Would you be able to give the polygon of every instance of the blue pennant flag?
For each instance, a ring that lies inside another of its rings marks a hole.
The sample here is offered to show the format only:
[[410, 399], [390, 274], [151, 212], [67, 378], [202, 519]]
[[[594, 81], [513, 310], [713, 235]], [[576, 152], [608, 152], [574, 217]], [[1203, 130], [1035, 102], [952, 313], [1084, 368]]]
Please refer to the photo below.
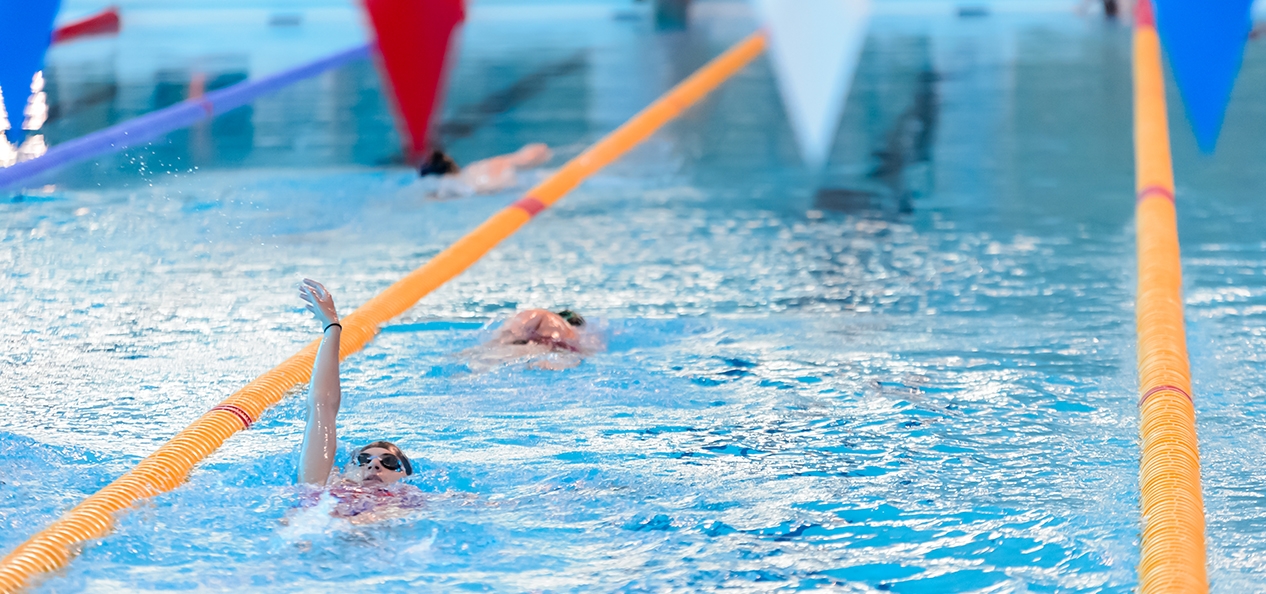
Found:
[[59, 8], [59, 0], [0, 0], [0, 78], [0, 90], [11, 128], [8, 132], [10, 140], [16, 143], [21, 141], [24, 135], [22, 129], [25, 109], [34, 75], [42, 69], [45, 53], [50, 43], [55, 18]]
[[1157, 29], [1184, 102], [1188, 116], [1201, 150], [1208, 154], [1214, 150], [1233, 86], [1241, 64], [1245, 44], [1252, 26], [1250, 13], [1252, 0], [1154, 0]]

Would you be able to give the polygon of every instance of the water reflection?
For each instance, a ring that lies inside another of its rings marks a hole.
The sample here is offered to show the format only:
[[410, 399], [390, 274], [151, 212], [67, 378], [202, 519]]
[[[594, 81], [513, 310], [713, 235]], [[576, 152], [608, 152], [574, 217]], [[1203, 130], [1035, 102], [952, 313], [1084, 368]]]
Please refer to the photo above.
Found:
[[[369, 63], [358, 63], [293, 85], [219, 117], [171, 132], [152, 144], [99, 158], [93, 163], [73, 166], [57, 176], [58, 183], [73, 186], [86, 183], [95, 186], [107, 171], [122, 183], [166, 173], [235, 166], [239, 164], [310, 166], [326, 163], [379, 163], [396, 151], [389, 112], [377, 91], [376, 75]], [[60, 79], [55, 91], [54, 115], [48, 133], [51, 142], [62, 142], [126, 119], [247, 80], [250, 76], [245, 57], [222, 56], [185, 67], [158, 69], [147, 82], [121, 82], [99, 71], [52, 72]]]
[[[9, 93], [27, 97], [25, 107], [19, 117], [10, 118], [3, 104], [3, 95], [0, 95], [0, 167], [7, 167], [17, 163], [42, 156], [47, 149], [41, 129], [48, 117], [48, 106], [43, 71], [36, 71], [32, 78], [28, 93], [23, 93], [24, 89], [10, 89]], [[15, 138], [14, 142], [9, 142], [10, 137]]]

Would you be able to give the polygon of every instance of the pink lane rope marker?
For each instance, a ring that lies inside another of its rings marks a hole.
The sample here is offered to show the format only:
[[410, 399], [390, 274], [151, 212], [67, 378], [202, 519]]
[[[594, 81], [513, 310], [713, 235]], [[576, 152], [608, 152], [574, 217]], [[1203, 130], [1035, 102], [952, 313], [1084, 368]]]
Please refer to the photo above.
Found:
[[1167, 188], [1161, 186], [1153, 185], [1144, 188], [1144, 189], [1138, 192], [1136, 202], [1141, 202], [1153, 195], [1157, 195], [1166, 199], [1172, 203], [1175, 199], [1174, 194]]
[[530, 216], [534, 216], [547, 208], [547, 205], [535, 197], [527, 196], [515, 202], [510, 206], [520, 208]]
[[1176, 392], [1184, 396], [1190, 402], [1195, 403], [1191, 396], [1184, 390], [1178, 387], [1170, 385], [1162, 385], [1154, 387], [1149, 390], [1140, 398], [1139, 403], [1140, 407], [1152, 396], [1157, 393], [1165, 391], [1169, 391]]
[[249, 428], [253, 421], [250, 415], [244, 410], [234, 405], [217, 405], [210, 410], [215, 411], [224, 411], [229, 412], [236, 416], [243, 424], [245, 428]]

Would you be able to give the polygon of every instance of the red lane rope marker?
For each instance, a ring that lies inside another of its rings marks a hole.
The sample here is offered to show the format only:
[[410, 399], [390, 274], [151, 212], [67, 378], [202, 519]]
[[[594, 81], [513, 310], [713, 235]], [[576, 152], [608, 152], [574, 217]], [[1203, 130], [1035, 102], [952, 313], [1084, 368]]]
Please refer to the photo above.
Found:
[[1171, 202], [1171, 203], [1175, 201], [1175, 196], [1168, 188], [1161, 186], [1153, 185], [1145, 188], [1137, 193], [1136, 202], [1141, 202], [1146, 199], [1155, 195], [1159, 197], [1164, 198]]
[[513, 207], [516, 207], [524, 211], [530, 216], [534, 216], [547, 208], [546, 204], [540, 200], [531, 196], [527, 196], [512, 204]]
[[1157, 393], [1168, 391], [1176, 392], [1184, 396], [1189, 401], [1194, 403], [1193, 399], [1186, 391], [1179, 387], [1171, 385], [1162, 385], [1151, 388], [1139, 399], [1139, 406], [1141, 406], [1152, 396]]
[[236, 405], [228, 404], [223, 404], [215, 406], [210, 410], [214, 411], [224, 411], [229, 412], [236, 416], [243, 424], [245, 428], [249, 428], [253, 421], [250, 415], [244, 410]]
[[51, 41], [54, 44], [61, 43], [87, 36], [114, 33], [118, 33], [120, 29], [120, 20], [118, 7], [112, 6], [99, 13], [67, 24], [54, 30]]
[[1151, 2], [1143, 2], [1141, 1], [1136, 3], [1135, 16], [1135, 23], [1136, 27], [1142, 27], [1155, 28], [1155, 23], [1153, 8]]

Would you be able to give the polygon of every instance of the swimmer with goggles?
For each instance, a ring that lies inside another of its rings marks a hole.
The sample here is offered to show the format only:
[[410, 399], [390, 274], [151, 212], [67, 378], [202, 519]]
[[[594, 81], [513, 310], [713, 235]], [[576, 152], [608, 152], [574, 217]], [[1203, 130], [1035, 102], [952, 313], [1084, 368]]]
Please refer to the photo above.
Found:
[[[336, 419], [341, 403], [341, 393], [339, 373], [339, 350], [342, 327], [331, 295], [319, 282], [305, 278], [299, 289], [300, 297], [324, 328], [323, 335], [315, 360], [307, 402], [307, 419], [299, 466], [299, 482], [322, 486], [330, 482], [337, 449]], [[364, 486], [388, 486], [413, 473], [413, 467], [408, 457], [395, 445], [387, 441], [376, 441], [358, 449], [352, 457], [360, 471], [341, 478], [358, 482]]]

